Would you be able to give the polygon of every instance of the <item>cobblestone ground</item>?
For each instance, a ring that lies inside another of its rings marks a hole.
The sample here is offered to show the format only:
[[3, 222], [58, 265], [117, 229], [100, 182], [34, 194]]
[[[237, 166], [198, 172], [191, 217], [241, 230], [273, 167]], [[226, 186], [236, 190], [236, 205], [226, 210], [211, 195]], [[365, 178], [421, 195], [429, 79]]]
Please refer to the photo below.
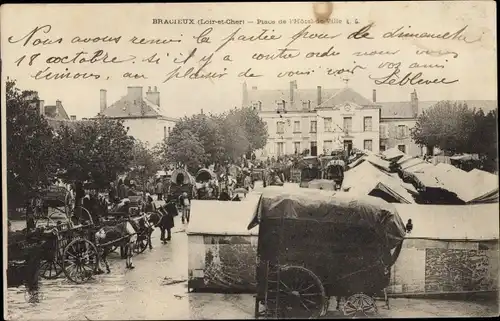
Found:
[[[494, 300], [484, 301], [466, 301], [431, 299], [418, 299], [390, 298], [391, 309], [387, 310], [384, 306], [384, 302], [377, 302], [378, 310], [378, 317], [395, 318], [418, 317], [468, 317], [491, 316], [498, 316], [498, 302]], [[189, 302], [191, 313], [191, 319], [254, 319], [254, 308], [255, 300], [253, 295], [249, 294], [227, 294], [189, 293]], [[335, 311], [336, 305], [336, 301], [332, 299], [329, 310], [327, 314], [324, 318], [334, 318], [343, 317], [339, 311]]]
[[26, 302], [24, 287], [7, 289], [7, 313], [6, 318], [11, 320], [50, 319], [73, 320], [124, 319], [189, 319], [189, 304], [187, 296], [187, 238], [184, 227], [178, 216], [175, 222], [176, 226], [173, 231], [172, 241], [167, 244], [161, 244], [159, 238], [161, 233], [156, 229], [152, 237], [153, 249], [133, 257], [135, 269], [130, 271], [125, 268], [125, 261], [119, 258], [119, 254], [113, 253], [109, 260], [111, 268], [111, 273], [97, 276], [87, 284], [76, 285], [63, 278], [55, 280], [43, 280], [41, 287], [41, 303], [31, 304]]

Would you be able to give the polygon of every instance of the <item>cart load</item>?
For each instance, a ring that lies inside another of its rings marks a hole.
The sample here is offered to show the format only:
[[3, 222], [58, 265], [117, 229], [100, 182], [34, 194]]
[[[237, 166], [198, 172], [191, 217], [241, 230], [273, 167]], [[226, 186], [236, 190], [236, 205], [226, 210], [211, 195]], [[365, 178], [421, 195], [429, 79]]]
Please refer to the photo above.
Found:
[[321, 178], [321, 162], [317, 157], [313, 156], [308, 156], [303, 158], [298, 161], [298, 167], [301, 171], [300, 176], [300, 187], [308, 187], [308, 183], [313, 180]]
[[216, 173], [206, 168], [201, 168], [196, 175], [196, 188], [198, 196], [202, 199], [217, 199], [219, 192], [219, 186]]
[[191, 200], [194, 195], [194, 191], [196, 187], [196, 181], [194, 177], [185, 169], [180, 168], [173, 171], [170, 179], [171, 183], [169, 192], [168, 196], [168, 200], [176, 200], [185, 192], [188, 196]]
[[[390, 269], [399, 255], [405, 235], [405, 227], [394, 206], [380, 199], [368, 196], [364, 197], [333, 194], [332, 192], [308, 189], [288, 190], [270, 188], [265, 190], [260, 200], [259, 209], [247, 229], [259, 226], [258, 251], [256, 316], [275, 317], [318, 317], [326, 312], [329, 296], [350, 297], [344, 306], [344, 312], [349, 315], [351, 309], [357, 310], [361, 301], [371, 301], [369, 308], [376, 310], [373, 297], [384, 292], [390, 281]], [[293, 288], [298, 284], [309, 284], [300, 288]], [[264, 305], [264, 312], [260, 309]]]

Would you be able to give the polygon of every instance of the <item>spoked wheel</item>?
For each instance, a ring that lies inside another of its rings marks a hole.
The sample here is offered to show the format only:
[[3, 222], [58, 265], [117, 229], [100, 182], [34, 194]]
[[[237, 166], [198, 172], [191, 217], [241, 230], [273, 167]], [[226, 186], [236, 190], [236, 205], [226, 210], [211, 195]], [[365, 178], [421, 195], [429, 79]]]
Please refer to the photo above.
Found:
[[63, 272], [63, 268], [61, 264], [61, 263], [54, 259], [52, 260], [46, 260], [41, 263], [40, 270], [40, 276], [44, 279], [49, 279], [47, 280], [55, 279]]
[[149, 244], [149, 240], [150, 236], [145, 232], [145, 233], [138, 235], [138, 237], [136, 243], [134, 247], [134, 251], [136, 254], [140, 254], [144, 252], [147, 248]]
[[98, 267], [98, 252], [96, 246], [86, 239], [74, 239], [65, 249], [63, 255], [63, 265], [62, 267], [65, 274], [68, 279], [75, 283], [80, 284], [87, 282], [94, 274]]
[[342, 309], [345, 316], [352, 318], [356, 318], [361, 317], [361, 318], [372, 317], [378, 314], [378, 310], [375, 302], [372, 297], [361, 293], [357, 293], [347, 298], [344, 304]]
[[327, 300], [324, 288], [319, 278], [312, 271], [300, 266], [280, 267], [279, 277], [278, 294], [275, 301], [277, 313], [279, 318], [307, 318], [311, 319], [320, 317], [325, 312]]

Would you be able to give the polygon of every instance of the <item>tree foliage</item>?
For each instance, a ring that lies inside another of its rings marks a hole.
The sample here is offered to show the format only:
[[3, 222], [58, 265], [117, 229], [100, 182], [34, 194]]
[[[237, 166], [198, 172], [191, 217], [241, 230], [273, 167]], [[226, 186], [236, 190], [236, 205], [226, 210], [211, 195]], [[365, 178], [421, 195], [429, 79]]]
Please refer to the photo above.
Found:
[[490, 111], [486, 115], [482, 109], [477, 110], [471, 106], [472, 108], [463, 103], [447, 101], [442, 101], [431, 107], [417, 118], [417, 122], [415, 127], [412, 132], [412, 137], [417, 144], [423, 145], [429, 147], [438, 147], [443, 150], [453, 153], [474, 153], [492, 160], [497, 159], [497, 110]]
[[[202, 114], [186, 117], [177, 122], [164, 146], [164, 157], [173, 162], [189, 163], [188, 167], [199, 168], [211, 163], [221, 163], [225, 161], [234, 161], [246, 154], [251, 154], [254, 150], [262, 148], [266, 145], [268, 136], [265, 123], [261, 120], [256, 111], [251, 108], [233, 109], [226, 113], [206, 115]], [[182, 148], [183, 144], [190, 148]]]
[[134, 158], [133, 154], [134, 140], [131, 136], [128, 136], [122, 121], [101, 118], [99, 119], [76, 123], [72, 126], [63, 125], [58, 132], [55, 142], [58, 150], [56, 161], [59, 168], [58, 176], [65, 182], [86, 181], [93, 183], [99, 188], [105, 188], [111, 181], [115, 180], [117, 175], [121, 173], [128, 172]]
[[52, 143], [53, 131], [38, 109], [38, 94], [33, 91], [23, 91], [16, 87], [15, 81], [8, 80], [6, 84], [6, 119], [7, 141], [7, 178], [9, 207], [18, 207], [37, 191], [45, 188], [54, 182], [56, 169], [53, 160], [56, 151]]
[[128, 176], [135, 181], [138, 186], [143, 186], [148, 178], [153, 176], [161, 169], [161, 165], [157, 154], [155, 150], [151, 149], [148, 144], [137, 140], [134, 143], [132, 150], [132, 159], [130, 165], [130, 171]]

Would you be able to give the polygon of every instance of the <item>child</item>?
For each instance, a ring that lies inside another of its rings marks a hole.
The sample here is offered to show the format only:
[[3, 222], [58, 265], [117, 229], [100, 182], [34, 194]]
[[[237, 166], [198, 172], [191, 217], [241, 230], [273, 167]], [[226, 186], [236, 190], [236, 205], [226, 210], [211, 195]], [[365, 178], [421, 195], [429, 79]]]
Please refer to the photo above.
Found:
[[184, 192], [179, 198], [180, 204], [182, 211], [182, 222], [184, 225], [185, 221], [188, 223], [189, 223], [190, 215], [190, 201], [186, 192]]

